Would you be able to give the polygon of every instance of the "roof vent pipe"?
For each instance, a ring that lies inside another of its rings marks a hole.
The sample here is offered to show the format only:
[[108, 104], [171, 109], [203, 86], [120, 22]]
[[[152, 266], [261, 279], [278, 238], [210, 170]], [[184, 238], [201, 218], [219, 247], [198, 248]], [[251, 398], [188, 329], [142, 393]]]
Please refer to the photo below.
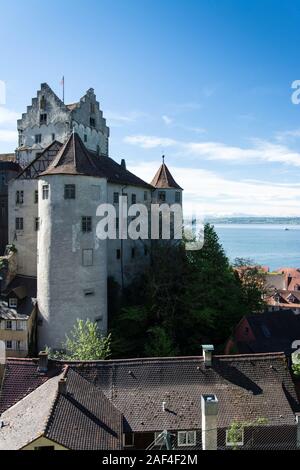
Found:
[[202, 450], [217, 450], [217, 427], [218, 405], [218, 400], [216, 396], [217, 395], [209, 394], [205, 395], [201, 395], [201, 409], [202, 421], [201, 425], [202, 433]]
[[212, 357], [214, 349], [214, 346], [212, 345], [202, 345], [203, 354], [204, 362], [205, 367], [211, 367], [212, 365]]
[[64, 394], [64, 396], [67, 392], [67, 382], [66, 378], [61, 378], [58, 383], [58, 391], [60, 394]]
[[38, 361], [38, 371], [44, 373], [46, 373], [48, 369], [48, 353], [45, 351], [41, 351], [38, 356], [39, 360]]

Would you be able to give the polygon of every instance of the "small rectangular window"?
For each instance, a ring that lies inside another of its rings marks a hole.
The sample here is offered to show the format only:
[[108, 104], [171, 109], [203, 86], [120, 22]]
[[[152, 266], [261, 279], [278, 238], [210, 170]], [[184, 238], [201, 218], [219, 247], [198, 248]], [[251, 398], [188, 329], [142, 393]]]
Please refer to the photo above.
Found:
[[133, 447], [134, 445], [134, 433], [124, 433], [123, 436], [124, 447]]
[[116, 204], [120, 203], [119, 202], [119, 194], [118, 192], [114, 192], [113, 195], [113, 202]]
[[90, 121], [90, 126], [94, 128], [96, 125], [95, 118], [92, 118], [91, 116]]
[[38, 231], [40, 227], [40, 218], [38, 217], [36, 218], [35, 219], [35, 231]]
[[84, 134], [84, 141], [86, 144], [87, 140], [87, 134]]
[[148, 192], [146, 191], [144, 191], [144, 201], [147, 201], [148, 199]]
[[35, 204], [38, 203], [38, 190], [35, 190], [34, 195], [34, 202]]
[[11, 340], [7, 340], [6, 343], [6, 349], [12, 349], [12, 341]]
[[38, 451], [53, 451], [55, 450], [55, 446], [37, 446], [33, 448], [35, 449], [33, 450]]
[[121, 251], [122, 250], [118, 249], [116, 251], [116, 258], [119, 259], [121, 258]]
[[7, 320], [6, 322], [5, 329], [8, 330], [12, 330], [12, 322], [11, 320]]
[[83, 249], [82, 252], [82, 262], [83, 266], [92, 266], [93, 264], [93, 249]]
[[147, 256], [148, 254], [148, 248], [145, 244], [144, 249], [144, 255]]
[[136, 194], [132, 194], [131, 197], [131, 202], [132, 204], [136, 204]]
[[162, 202], [165, 202], [166, 200], [166, 192], [164, 191], [159, 191], [158, 194], [158, 200]]
[[176, 203], [180, 203], [181, 201], [181, 196], [180, 192], [177, 191], [175, 194], [175, 201]]
[[196, 444], [196, 431], [179, 431], [178, 434], [178, 446], [195, 446]]
[[25, 322], [18, 320], [16, 323], [16, 330], [19, 331], [23, 331], [24, 329], [23, 323], [25, 323]]
[[75, 184], [66, 184], [64, 188], [64, 198], [67, 199], [75, 199], [75, 192], [76, 192], [75, 188]]
[[135, 248], [132, 248], [131, 251], [131, 258], [134, 258], [135, 256]]
[[17, 302], [18, 304], [17, 298], [10, 298], [9, 301], [9, 307], [12, 308], [17, 308]]
[[92, 217], [88, 216], [83, 216], [82, 219], [82, 232], [87, 233], [92, 231]]
[[49, 185], [43, 185], [42, 188], [42, 199], [44, 200], [48, 199], [49, 195]]
[[42, 135], [40, 134], [36, 134], [35, 137], [35, 144], [40, 144], [42, 140]]
[[52, 141], [56, 140], [55, 139], [55, 133], [52, 133]]
[[95, 112], [95, 105], [96, 104], [92, 103], [90, 105], [90, 110], [91, 114], [94, 114]]
[[16, 225], [15, 223], [16, 230], [23, 230], [24, 227], [23, 222], [23, 218], [18, 217], [15, 219]]
[[23, 204], [24, 200], [24, 191], [20, 190], [21, 191], [16, 191], [16, 204]]
[[47, 114], [45, 113], [41, 113], [40, 116], [40, 125], [45, 124], [47, 124]]

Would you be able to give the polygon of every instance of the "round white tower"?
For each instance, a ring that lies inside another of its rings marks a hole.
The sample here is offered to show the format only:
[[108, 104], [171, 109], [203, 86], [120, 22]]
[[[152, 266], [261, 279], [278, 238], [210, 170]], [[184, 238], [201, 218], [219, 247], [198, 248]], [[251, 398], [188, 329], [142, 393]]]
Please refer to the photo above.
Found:
[[37, 292], [39, 313], [38, 330], [38, 345], [41, 350], [46, 346], [56, 349], [61, 349], [67, 335], [69, 335], [77, 319], [96, 321], [104, 334], [107, 329], [107, 264], [106, 241], [99, 240], [96, 235], [96, 209], [100, 203], [106, 202], [107, 188], [107, 180], [97, 175], [97, 170], [78, 135], [73, 133], [50, 166], [38, 179], [40, 229], [38, 235]]

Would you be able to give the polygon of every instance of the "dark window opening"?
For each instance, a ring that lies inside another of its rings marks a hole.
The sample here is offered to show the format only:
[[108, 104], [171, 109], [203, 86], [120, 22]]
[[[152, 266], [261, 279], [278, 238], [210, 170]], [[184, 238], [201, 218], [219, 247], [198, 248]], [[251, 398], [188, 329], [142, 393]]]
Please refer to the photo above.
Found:
[[45, 124], [47, 124], [47, 115], [46, 113], [42, 113], [41, 115], [40, 113], [40, 125]]
[[17, 217], [15, 221], [16, 223], [16, 230], [23, 230], [24, 225], [23, 222], [23, 218]]
[[75, 185], [73, 184], [66, 184], [64, 188], [64, 198], [67, 199], [75, 199], [75, 192], [76, 194]]
[[82, 232], [87, 233], [92, 231], [92, 217], [88, 216], [83, 216], [82, 219]]

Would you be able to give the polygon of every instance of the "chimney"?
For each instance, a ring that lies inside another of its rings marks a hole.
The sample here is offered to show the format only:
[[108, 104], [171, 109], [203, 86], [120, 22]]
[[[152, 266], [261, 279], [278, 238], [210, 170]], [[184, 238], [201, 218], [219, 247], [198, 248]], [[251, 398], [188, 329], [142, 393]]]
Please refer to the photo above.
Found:
[[126, 163], [125, 159], [121, 159], [121, 167], [125, 169], [126, 169]]
[[58, 392], [61, 394], [65, 394], [63, 395], [67, 394], [67, 379], [65, 378], [61, 378], [58, 383]]
[[288, 289], [292, 280], [292, 277], [290, 273], [289, 272], [287, 279], [287, 289]]
[[212, 394], [210, 395], [201, 395], [201, 404], [202, 426], [202, 450], [217, 450], [217, 426], [218, 404], [218, 400], [216, 396]]
[[203, 354], [204, 362], [205, 367], [211, 367], [212, 365], [212, 354], [214, 350], [214, 346], [212, 345], [202, 345]]
[[38, 364], [38, 371], [44, 373], [46, 373], [48, 369], [48, 353], [45, 351], [41, 351], [38, 356], [39, 359]]

